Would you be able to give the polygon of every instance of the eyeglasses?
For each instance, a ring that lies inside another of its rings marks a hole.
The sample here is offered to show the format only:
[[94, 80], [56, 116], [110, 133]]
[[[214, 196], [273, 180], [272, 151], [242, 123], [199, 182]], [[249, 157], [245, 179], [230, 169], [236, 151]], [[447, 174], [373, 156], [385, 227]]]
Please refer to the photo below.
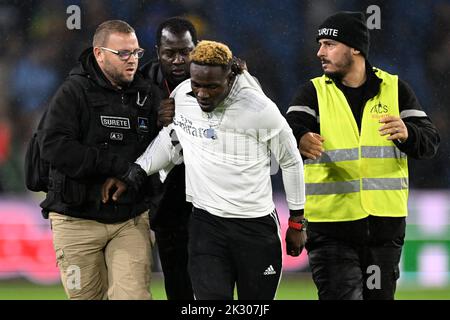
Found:
[[115, 50], [108, 48], [104, 47], [100, 47], [100, 49], [105, 50], [117, 55], [121, 61], [127, 61], [131, 56], [132, 55], [137, 59], [139, 59], [143, 57], [145, 50], [141, 48], [135, 49], [134, 51], [124, 50]]

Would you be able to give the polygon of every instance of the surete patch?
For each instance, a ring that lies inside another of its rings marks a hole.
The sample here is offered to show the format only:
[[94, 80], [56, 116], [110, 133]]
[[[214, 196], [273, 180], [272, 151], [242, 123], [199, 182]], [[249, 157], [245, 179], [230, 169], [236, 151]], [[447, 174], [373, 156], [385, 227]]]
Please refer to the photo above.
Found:
[[126, 129], [130, 129], [130, 120], [127, 118], [121, 117], [105, 116], [101, 116], [101, 124], [106, 127], [111, 128]]

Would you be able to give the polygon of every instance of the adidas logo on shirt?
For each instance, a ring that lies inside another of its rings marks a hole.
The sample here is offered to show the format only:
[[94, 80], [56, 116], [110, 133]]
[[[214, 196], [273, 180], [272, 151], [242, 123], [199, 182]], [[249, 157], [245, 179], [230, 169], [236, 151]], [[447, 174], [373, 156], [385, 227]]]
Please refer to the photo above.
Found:
[[271, 265], [264, 271], [264, 275], [272, 275], [276, 274], [276, 272], [272, 265]]

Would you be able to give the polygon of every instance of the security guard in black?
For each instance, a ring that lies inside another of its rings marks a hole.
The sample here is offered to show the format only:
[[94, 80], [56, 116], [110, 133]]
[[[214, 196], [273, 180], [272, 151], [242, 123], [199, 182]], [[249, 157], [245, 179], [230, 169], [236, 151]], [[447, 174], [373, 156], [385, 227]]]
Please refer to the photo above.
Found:
[[61, 86], [50, 103], [42, 134], [40, 138], [43, 158], [51, 163], [49, 192], [41, 205], [43, 212], [56, 212], [75, 217], [94, 220], [104, 223], [112, 223], [125, 221], [138, 215], [148, 208], [147, 198], [151, 196], [146, 188], [131, 188], [116, 202], [101, 203], [101, 188], [107, 177], [116, 176], [126, 180], [126, 176], [136, 170], [133, 164], [135, 159], [143, 152], [158, 132], [152, 124], [155, 112], [152, 108], [152, 100], [151, 85], [137, 71], [132, 82], [119, 88], [112, 85], [98, 65], [93, 54], [93, 49], [89, 48], [81, 54], [78, 65], [71, 71], [68, 78]]

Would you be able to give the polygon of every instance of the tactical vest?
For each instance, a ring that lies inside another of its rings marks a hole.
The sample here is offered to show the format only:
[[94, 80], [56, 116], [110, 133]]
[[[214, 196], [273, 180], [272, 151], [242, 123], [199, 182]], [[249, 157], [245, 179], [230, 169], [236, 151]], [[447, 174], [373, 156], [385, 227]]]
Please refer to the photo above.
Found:
[[323, 144], [325, 151], [318, 160], [305, 160], [305, 172], [306, 194], [305, 215], [312, 222], [323, 222], [350, 221], [364, 218], [370, 215], [392, 217], [403, 217], [407, 215], [408, 181], [407, 156], [399, 150], [392, 141], [387, 140], [385, 136], [381, 136], [378, 130], [382, 124], [378, 121], [384, 116], [399, 116], [398, 93], [398, 77], [378, 69], [374, 69], [378, 77], [382, 80], [379, 93], [374, 97], [366, 102], [364, 107], [360, 133], [352, 111], [342, 91], [325, 75], [312, 80], [317, 93], [320, 118], [320, 134], [325, 140]]
[[138, 92], [132, 95], [128, 95], [120, 92], [105, 95], [97, 86], [93, 86], [86, 91], [86, 97], [88, 102], [90, 114], [90, 120], [86, 135], [83, 139], [83, 144], [96, 147], [102, 150], [118, 154], [129, 161], [134, 162], [138, 156], [142, 154], [150, 142], [150, 105], [141, 102], [148, 98], [145, 92]]
[[[96, 147], [101, 152], [115, 153], [131, 162], [135, 161], [145, 150], [150, 143], [154, 134], [150, 121], [151, 112], [150, 91], [122, 92], [107, 91], [90, 80], [80, 76], [73, 76], [74, 80], [83, 87], [84, 99], [87, 103], [88, 123], [82, 123], [82, 136], [78, 138], [83, 145]], [[63, 214], [81, 217], [87, 212], [91, 218], [101, 221], [103, 216], [106, 220], [113, 218], [124, 220], [124, 217], [131, 217], [142, 212], [147, 208], [144, 202], [145, 192], [135, 193], [130, 189], [121, 196], [115, 204], [105, 205], [101, 203], [101, 187], [107, 177], [98, 176], [87, 179], [74, 179], [64, 175], [57, 170], [52, 168], [50, 172], [51, 185], [49, 189], [49, 193], [45, 202], [61, 201], [64, 205]]]

